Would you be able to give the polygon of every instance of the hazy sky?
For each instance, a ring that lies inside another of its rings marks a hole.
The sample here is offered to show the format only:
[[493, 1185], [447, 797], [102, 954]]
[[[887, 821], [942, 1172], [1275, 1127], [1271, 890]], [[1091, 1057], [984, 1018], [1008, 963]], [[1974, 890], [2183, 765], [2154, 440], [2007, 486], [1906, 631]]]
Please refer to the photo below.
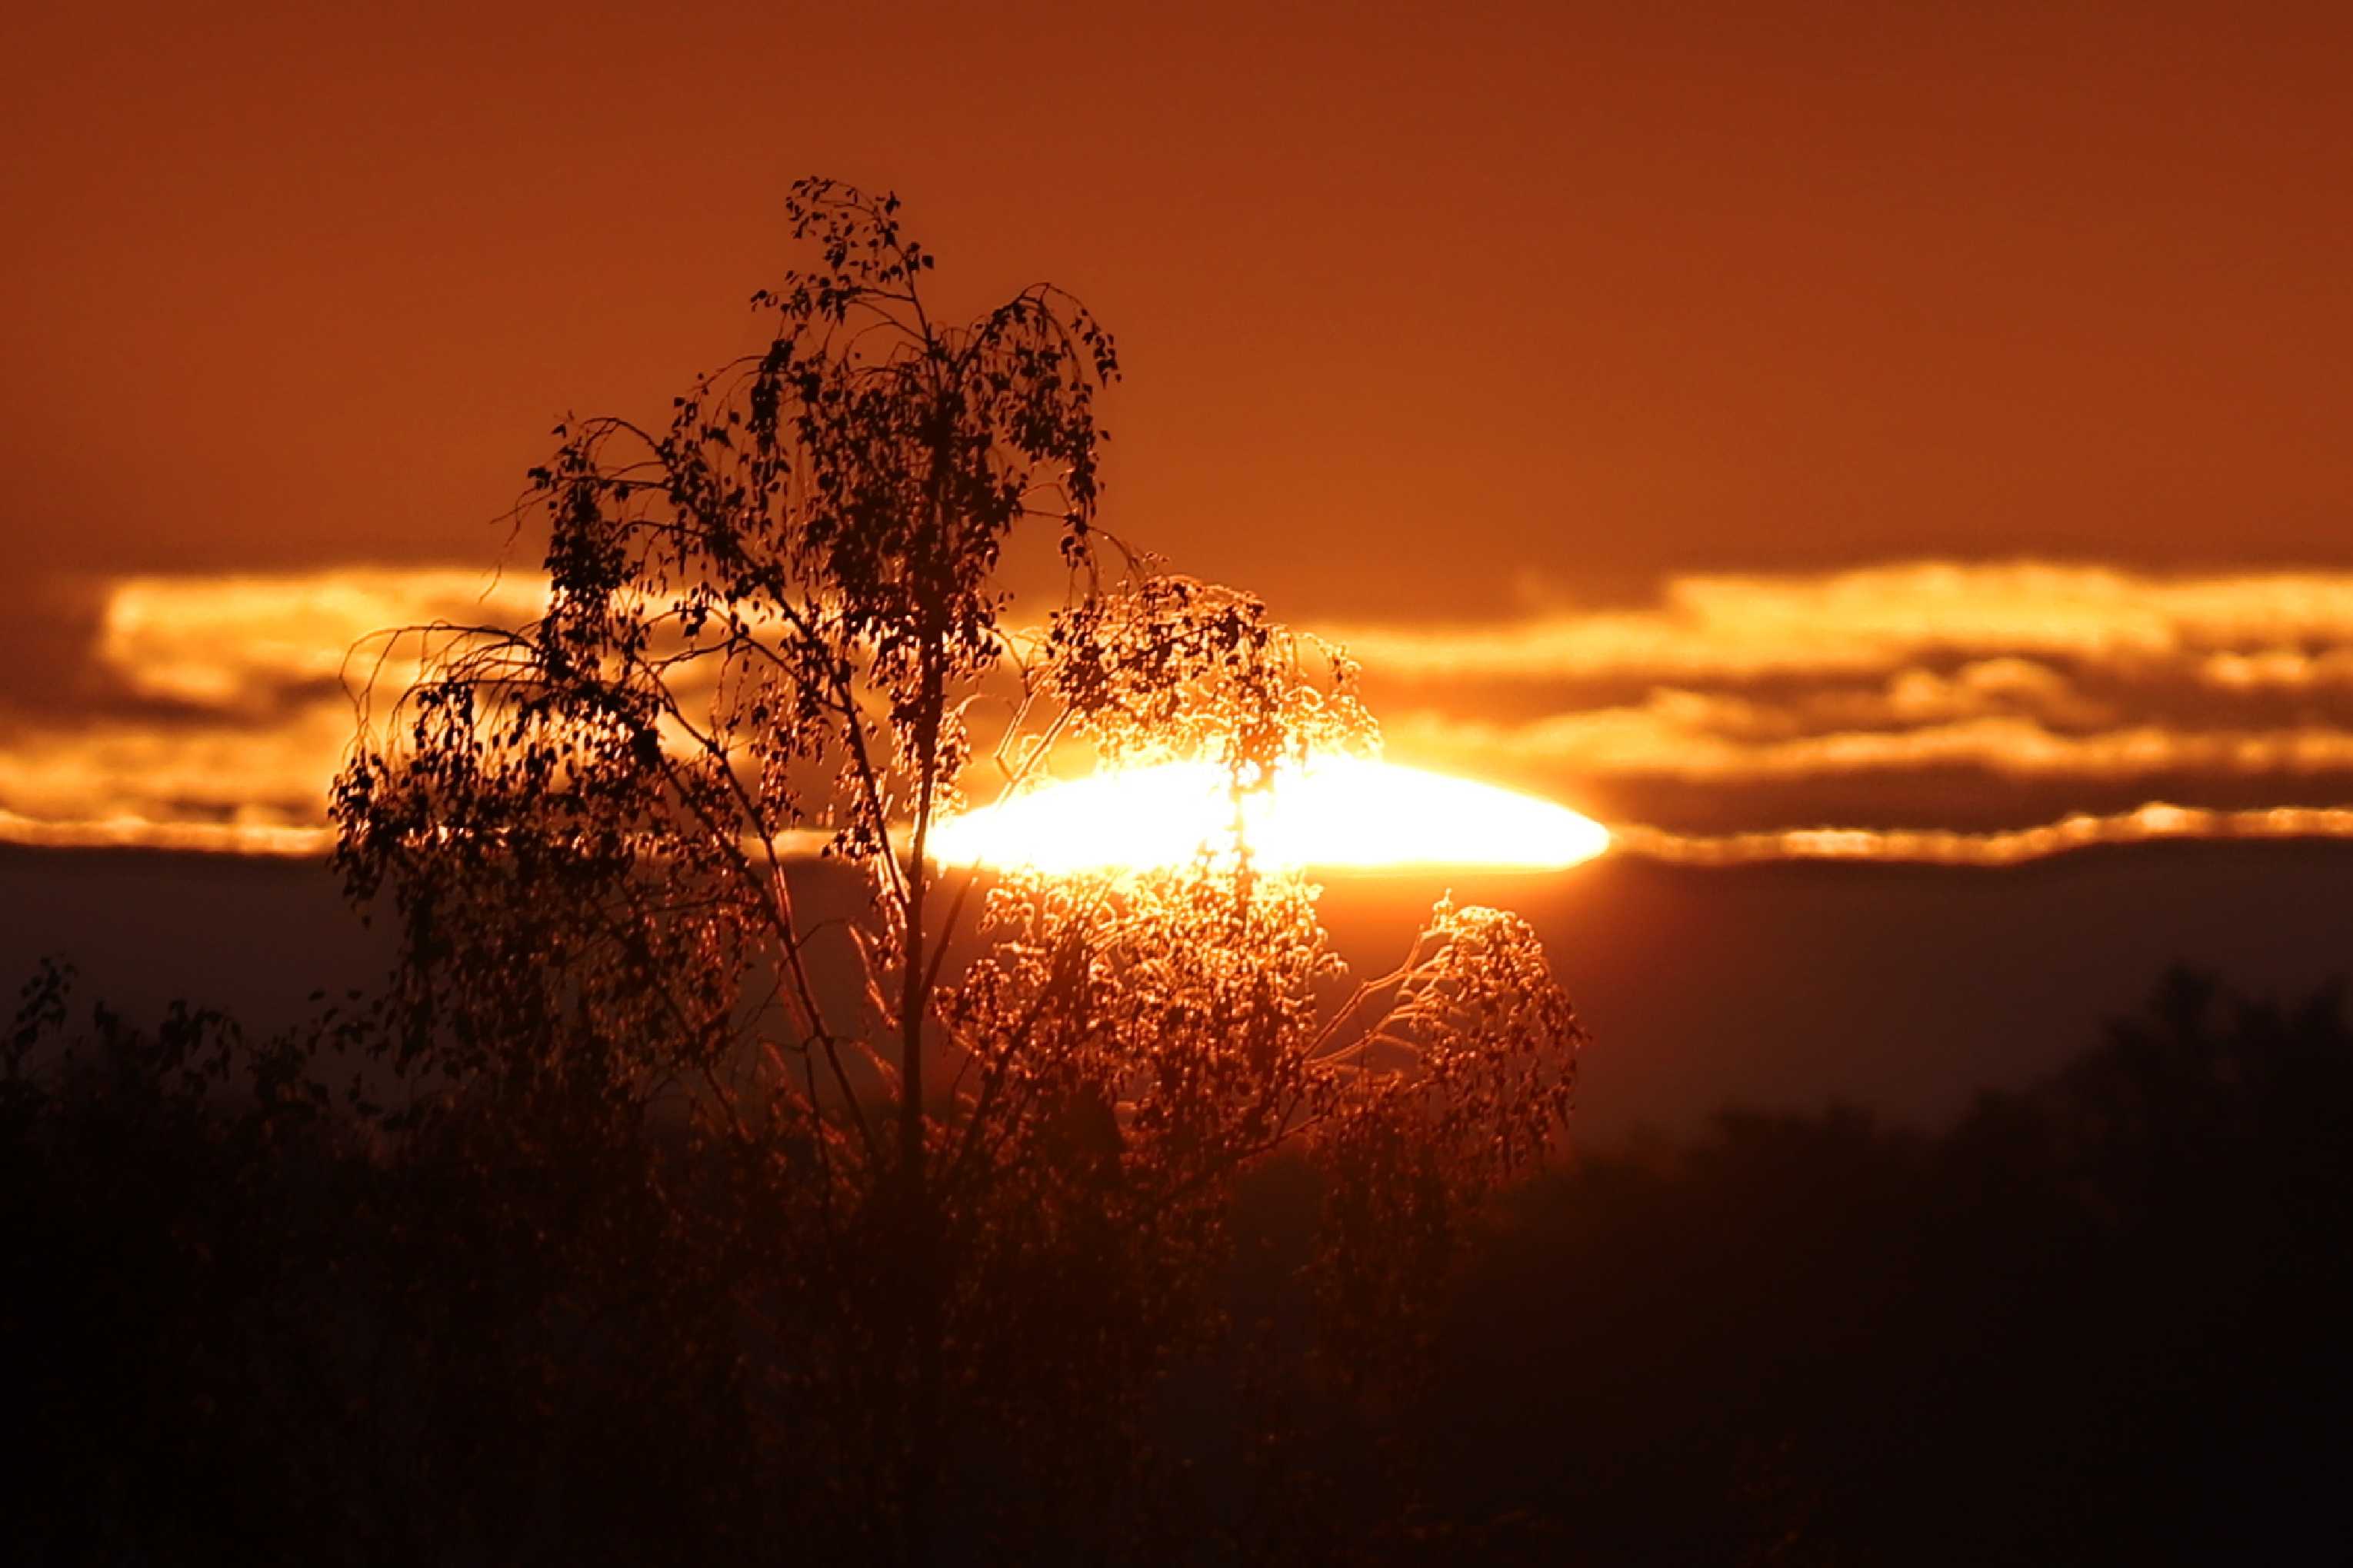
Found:
[[1628, 574], [1904, 556], [2023, 552], [2192, 564], [2339, 558], [2353, 493], [2343, 366], [2353, 362], [2353, 10], [2322, 5], [1193, 6], [606, 7], [20, 7], [5, 105], [8, 452], [37, 562], [107, 571], [480, 557], [483, 530], [564, 408], [650, 407], [750, 331], [743, 299], [786, 264], [776, 197], [806, 171], [896, 188], [973, 304], [1043, 276], [1080, 290], [1123, 336], [1132, 375], [1115, 407], [1114, 505], [1132, 531], [1310, 610], [1477, 611], [1507, 600], [1524, 574], [1573, 593]]
[[[222, 812], [223, 766], [301, 751], [284, 700], [245, 691], [208, 751], [184, 743], [207, 701], [168, 661], [258, 637], [306, 680], [302, 615], [255, 618], [219, 574], [293, 574], [331, 585], [355, 565], [486, 567], [503, 538], [492, 525], [565, 409], [659, 413], [687, 377], [751, 341], [745, 297], [788, 265], [777, 197], [794, 175], [818, 171], [902, 192], [951, 300], [978, 307], [1038, 277], [1079, 291], [1120, 333], [1130, 378], [1113, 399], [1109, 521], [1189, 569], [1261, 590], [1291, 616], [1386, 638], [1393, 735], [1615, 813], [1701, 827], [1864, 820], [1985, 826], [2186, 795], [2255, 806], [2344, 799], [2353, 685], [2353, 463], [2344, 371], [2353, 356], [2353, 9], [2339, 5], [1195, 6], [543, 7], [480, 3], [449, 7], [19, 8], [9, 30], [0, 418], [20, 515], [0, 701], [14, 755], [0, 808], [51, 814], [93, 768], [164, 781], [91, 810]], [[1466, 671], [1459, 645], [1482, 627], [1512, 647], [1604, 643], [1647, 654]], [[1862, 617], [1861, 660], [1746, 668], [1726, 644], [1850, 646]], [[2021, 590], [2000, 563], [2031, 557], [2093, 572], [2092, 585]], [[2034, 630], [2078, 623], [2087, 595], [2110, 630], [2087, 649]], [[1946, 588], [1904, 572], [1921, 560], [1991, 564]], [[144, 632], [124, 632], [123, 578], [151, 576]], [[2204, 584], [2230, 602], [2221, 624], [2165, 597]], [[1838, 736], [1928, 731], [1862, 757]], [[2016, 614], [1956, 639], [1987, 595]]]

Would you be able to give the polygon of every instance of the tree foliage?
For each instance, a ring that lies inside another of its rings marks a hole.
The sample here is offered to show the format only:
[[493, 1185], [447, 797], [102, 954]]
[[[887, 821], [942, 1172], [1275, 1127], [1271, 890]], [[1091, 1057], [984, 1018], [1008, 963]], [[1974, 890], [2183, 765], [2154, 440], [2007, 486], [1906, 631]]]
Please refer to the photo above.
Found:
[[[800, 1452], [824, 1451], [839, 1527], [884, 1553], [926, 1558], [945, 1529], [1008, 1529], [1008, 1497], [1047, 1495], [1075, 1442], [1090, 1455], [1091, 1498], [1063, 1498], [1064, 1521], [1136, 1519], [1166, 1373], [1218, 1329], [1217, 1285], [1234, 1183], [1279, 1155], [1312, 1158], [1326, 1174], [1319, 1272], [1345, 1382], [1410, 1364], [1465, 1207], [1493, 1183], [1539, 1159], [1566, 1115], [1578, 1024], [1524, 921], [1442, 901], [1399, 968], [1349, 990], [1302, 876], [1259, 866], [1240, 832], [1186, 866], [1051, 877], [937, 866], [929, 837], [974, 789], [1024, 790], [1073, 747], [1112, 766], [1176, 756], [1219, 764], [1237, 804], [1312, 754], [1376, 746], [1345, 658], [1286, 631], [1251, 597], [1169, 574], [1100, 528], [1100, 397], [1120, 373], [1112, 339], [1077, 300], [1042, 284], [964, 321], [934, 311], [931, 254], [902, 230], [896, 200], [813, 179], [795, 185], [786, 209], [813, 262], [753, 300], [773, 330], [767, 347], [698, 380], [659, 429], [614, 416], [566, 422], [522, 509], [546, 529], [547, 613], [528, 627], [427, 627], [427, 673], [361, 739], [335, 788], [339, 865], [353, 897], [391, 910], [400, 936], [390, 1047], [407, 1089], [387, 1124], [407, 1138], [491, 1127], [486, 1169], [565, 1182], [670, 1125], [689, 1153], [637, 1166], [677, 1226], [728, 1222], [693, 1243], [745, 1332], [767, 1342], [777, 1427]], [[1070, 587], [1043, 628], [1011, 624], [1008, 552], [1050, 534]], [[811, 850], [857, 879], [846, 912], [812, 909]], [[723, 1183], [741, 1202], [696, 1206], [674, 1184]], [[1096, 1460], [1132, 1456], [1117, 1486]]]

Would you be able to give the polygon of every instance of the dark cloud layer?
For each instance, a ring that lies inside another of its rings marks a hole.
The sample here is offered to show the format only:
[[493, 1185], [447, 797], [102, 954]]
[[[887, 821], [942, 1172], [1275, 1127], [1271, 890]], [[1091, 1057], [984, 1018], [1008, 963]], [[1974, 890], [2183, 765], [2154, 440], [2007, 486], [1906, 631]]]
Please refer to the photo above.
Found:
[[[2110, 567], [1912, 563], [1839, 572], [1667, 581], [1649, 601], [1583, 612], [1560, 606], [1486, 626], [1343, 626], [1320, 628], [1360, 655], [1392, 760], [1527, 788], [1622, 828], [1621, 847], [1702, 860], [1768, 852], [2005, 861], [2121, 837], [2338, 836], [2348, 826], [2330, 811], [2353, 798], [2353, 573], [2153, 574]], [[0, 835], [39, 842], [141, 842], [307, 852], [321, 846], [326, 784], [354, 731], [356, 696], [371, 683], [386, 699], [415, 675], [417, 643], [382, 637], [383, 628], [427, 621], [521, 623], [543, 603], [544, 585], [524, 574], [359, 567], [298, 574], [124, 578], [109, 584], [87, 626], [52, 650], [54, 687], [75, 700], [16, 704], [0, 776]], [[1739, 849], [1685, 841], [1746, 835]]]

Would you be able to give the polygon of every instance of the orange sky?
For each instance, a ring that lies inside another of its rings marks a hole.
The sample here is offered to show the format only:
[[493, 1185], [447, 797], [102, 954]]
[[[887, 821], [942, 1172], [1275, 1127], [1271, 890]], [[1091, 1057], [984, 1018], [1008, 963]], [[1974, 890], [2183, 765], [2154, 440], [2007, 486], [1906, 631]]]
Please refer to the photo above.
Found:
[[564, 407], [649, 407], [750, 331], [742, 300], [782, 266], [776, 193], [808, 170], [895, 187], [974, 302], [1038, 275], [1079, 289], [1122, 334], [1132, 379], [1115, 405], [1114, 507], [1128, 527], [1194, 563], [1318, 613], [1478, 612], [1526, 575], [1585, 595], [1670, 571], [2015, 552], [2168, 563], [2337, 560], [2353, 500], [2343, 368], [2353, 357], [2353, 12], [2341, 5], [1229, 6], [660, 8], [476, 4], [441, 7], [36, 7], [13, 26], [0, 198], [14, 219], [0, 261], [9, 340], [0, 405], [36, 563], [114, 571], [483, 557], [493, 512]]
[[[1123, 531], [1364, 645], [1395, 755], [1536, 789], [1610, 822], [1711, 837], [1718, 858], [1778, 853], [1788, 828], [1965, 830], [2003, 854], [2077, 811], [2135, 828], [2270, 832], [2273, 808], [2353, 804], [2353, 6], [2339, 4], [1586, 5], [798, 6], [111, 6], [18, 0], [0, 51], [0, 440], [16, 503], [0, 641], [0, 840], [88, 842], [142, 816], [138, 843], [315, 849], [324, 780], [351, 729], [332, 668], [360, 629], [472, 604], [508, 504], [563, 410], [649, 411], [754, 330], [744, 300], [786, 265], [777, 194], [805, 172], [895, 188], [966, 303], [1049, 277], [1086, 297], [1123, 340], [1106, 518]], [[2056, 1060], [2176, 956], [2300, 992], [2348, 950], [2344, 855], [2304, 845], [2066, 858], [1995, 876], [1820, 866], [1693, 872], [1630, 857], [1484, 891], [1534, 916], [1598, 1031], [1582, 1125], [1601, 1134], [1739, 1098], [1926, 1107]], [[260, 861], [0, 857], [0, 957], [66, 950], [132, 1011], [184, 992], [243, 1006], [378, 972], [324, 878]], [[1401, 940], [1393, 922], [1346, 950], [1385, 963]], [[2140, 816], [2150, 799], [2246, 817]]]
[[[0, 420], [17, 490], [16, 609], [0, 632], [0, 721], [13, 752], [0, 809], [33, 810], [64, 780], [11, 710], [121, 701], [121, 770], [149, 773], [189, 721], [171, 672], [133, 678], [106, 639], [123, 577], [337, 573], [355, 563], [480, 569], [499, 553], [498, 513], [565, 408], [645, 412], [754, 331], [744, 299], [786, 265], [776, 197], [791, 176], [819, 171], [902, 191], [955, 299], [976, 306], [1039, 276], [1078, 290], [1120, 333], [1130, 380], [1114, 397], [1109, 521], [1189, 569], [1261, 590], [1287, 616], [1385, 637], [1405, 664], [1383, 695], [1395, 736], [1628, 818], [1711, 829], [1837, 823], [2000, 827], [2165, 795], [2241, 808], [2353, 797], [2299, 736], [2353, 730], [2353, 623], [2183, 641], [2168, 666], [2078, 668], [2013, 637], [1882, 647], [1827, 694], [1668, 665], [1432, 680], [1465, 626], [1538, 638], [1598, 615], [1666, 617], [1672, 653], [1697, 636], [1677, 584], [1727, 573], [1778, 573], [1799, 597], [1888, 563], [2062, 561], [2118, 573], [2332, 572], [2347, 564], [2353, 479], [2344, 372], [2353, 351], [2353, 10], [2340, 5], [1951, 5], [1119, 7], [761, 7], [760, 13], [476, 5], [203, 13], [39, 5], [13, 27], [4, 130]], [[1855, 700], [1900, 709], [1947, 769], [2038, 752], [2030, 721], [2089, 759], [1932, 813], [1871, 769], [1774, 784], [1816, 733], [1854, 729]], [[1693, 765], [1541, 776], [1546, 752], [1643, 758], [1684, 746]], [[2100, 761], [2153, 731], [2194, 741], [2172, 772]], [[2261, 710], [2215, 713], [2215, 658], [2242, 661]], [[192, 779], [243, 743], [233, 735], [172, 753]], [[1728, 772], [1755, 784], [1740, 812], [1700, 801]]]

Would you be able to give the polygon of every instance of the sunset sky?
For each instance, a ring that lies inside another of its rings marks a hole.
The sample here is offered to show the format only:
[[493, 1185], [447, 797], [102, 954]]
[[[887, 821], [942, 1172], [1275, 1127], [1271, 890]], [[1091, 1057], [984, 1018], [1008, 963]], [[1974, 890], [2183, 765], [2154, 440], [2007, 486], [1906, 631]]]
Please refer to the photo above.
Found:
[[968, 1562], [2146, 1563], [2333, 1560], [2353, 1432], [2353, 0], [0, 0], [0, 458], [16, 496], [0, 536], [0, 1180], [20, 1424], [0, 1513], [31, 1561], [619, 1559]]
[[[1530, 909], [1599, 1031], [1583, 1124], [1609, 1130], [1747, 1099], [1841, 1094], [1917, 1110], [2055, 1058], [2178, 956], [2255, 984], [2304, 984], [2346, 950], [2338, 862], [2315, 845], [2242, 846], [2189, 861], [2073, 857], [2004, 873], [1651, 866], [1802, 856], [2011, 861], [2103, 837], [2344, 835], [2353, 797], [2353, 467], [2344, 366], [2353, 363], [2353, 12], [2342, 6], [1855, 5], [1405, 7], [794, 7], [638, 15], [586, 5], [183, 11], [21, 7], [10, 32], [0, 416], [19, 511], [0, 634], [0, 838], [313, 852], [353, 712], [338, 679], [353, 638], [396, 621], [530, 614], [537, 559], [499, 522], [566, 411], [660, 415], [691, 376], [754, 341], [747, 297], [790, 266], [780, 195], [808, 172], [902, 192], [948, 304], [979, 308], [1041, 277], [1081, 294], [1119, 334], [1128, 377], [1111, 400], [1108, 526], [1354, 647], [1395, 758], [1534, 791], [1609, 822], [1632, 856], [1484, 892]], [[271, 997], [323, 973], [365, 980], [325, 879], [224, 858], [158, 868], [72, 856], [6, 863], [0, 937], [13, 961], [71, 950], [127, 996]]]
[[1108, 525], [1356, 647], [1398, 758], [1517, 783], [1615, 822], [1701, 835], [1821, 826], [1992, 831], [2166, 801], [2243, 810], [2353, 800], [2353, 460], [2342, 368], [2353, 360], [2353, 20], [2338, 6], [1820, 6], [1242, 7], [1167, 22], [1106, 7], [681, 10], [658, 24], [587, 5], [136, 13], [41, 5], [16, 26], [8, 100], [5, 429], [21, 514], [0, 655], [0, 818], [307, 826], [351, 720], [333, 677], [353, 637], [473, 601], [502, 559], [519, 605], [534, 562], [494, 524], [565, 410], [659, 413], [690, 376], [753, 341], [745, 298], [789, 264], [778, 197], [793, 175], [818, 171], [902, 193], [953, 304], [982, 305], [1038, 277], [1072, 288], [1119, 332], [1129, 377], [1113, 402]]

